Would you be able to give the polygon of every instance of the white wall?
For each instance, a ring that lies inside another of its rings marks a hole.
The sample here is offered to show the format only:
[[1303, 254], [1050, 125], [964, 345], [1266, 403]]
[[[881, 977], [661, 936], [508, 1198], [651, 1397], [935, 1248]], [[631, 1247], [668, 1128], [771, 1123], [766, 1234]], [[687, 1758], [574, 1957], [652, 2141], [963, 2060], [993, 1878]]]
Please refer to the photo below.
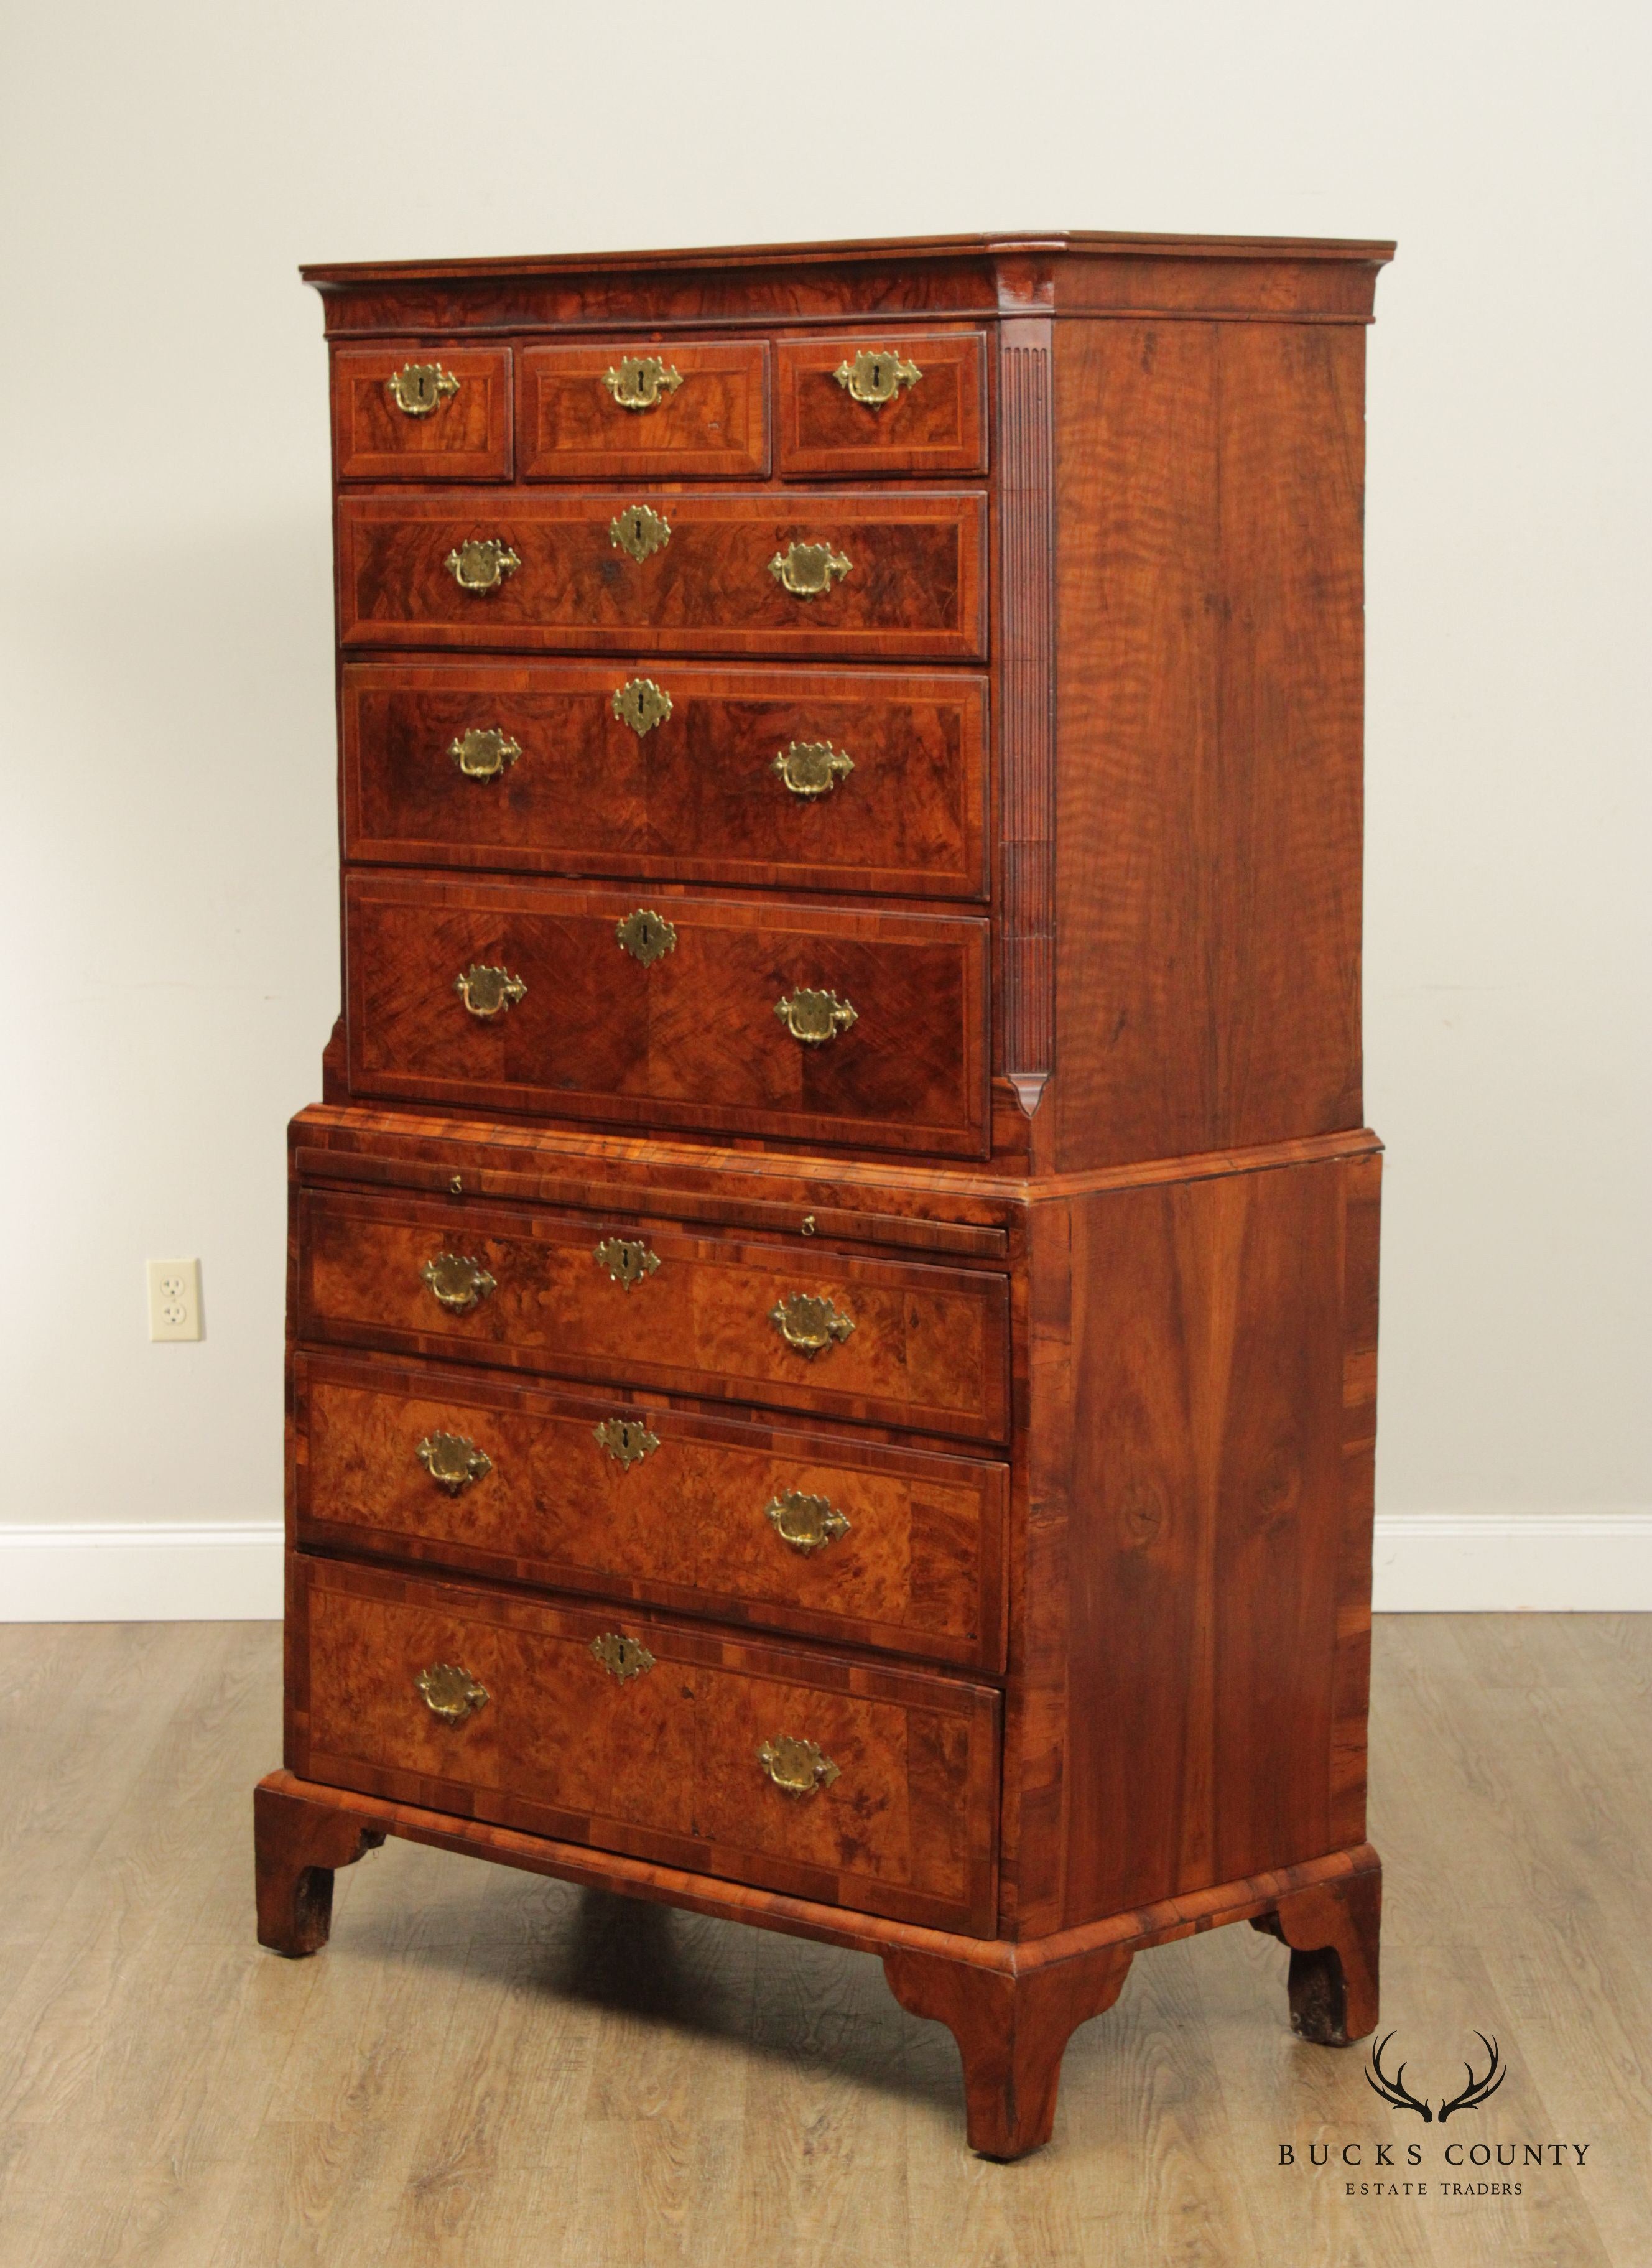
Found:
[[[1601, 1508], [1652, 1501], [1646, 1472], [1646, 559], [1644, 213], [1631, 107], [1646, 77], [1634, 0], [1570, 5], [1083, 4], [1009, 11], [906, 0], [627, 0], [572, 7], [521, 0], [13, 2], [0, 94], [5, 175], [0, 440], [5, 456], [0, 1043], [5, 1079], [2, 1521], [258, 1521], [278, 1510], [283, 1121], [319, 1089], [319, 1055], [336, 1006], [327, 434], [319, 308], [293, 273], [299, 259], [457, 254], [1041, 226], [1399, 236], [1370, 340], [1369, 1112], [1390, 1144], [1381, 1498], [1397, 1511]], [[202, 1256], [209, 1337], [199, 1348], [147, 1344], [142, 1267], [149, 1254]]]

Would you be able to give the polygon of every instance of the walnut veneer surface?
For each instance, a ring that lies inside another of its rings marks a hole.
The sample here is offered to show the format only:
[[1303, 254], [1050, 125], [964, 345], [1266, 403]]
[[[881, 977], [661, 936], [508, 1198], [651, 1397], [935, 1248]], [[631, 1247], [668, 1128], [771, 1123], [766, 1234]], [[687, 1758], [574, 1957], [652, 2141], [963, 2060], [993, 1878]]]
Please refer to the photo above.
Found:
[[1284, 1939], [1296, 2029], [1340, 2044], [1375, 2024], [1379, 1867], [1363, 1837], [1379, 1157], [1360, 1105], [1362, 350], [1381, 245], [1046, 236], [316, 269], [334, 359], [345, 990], [319, 1102], [292, 1125], [287, 1764], [258, 1791], [261, 1938], [289, 1954], [325, 1942], [333, 1872], [388, 1833], [880, 1954], [897, 1997], [958, 2036], [975, 2148], [1011, 2158], [1047, 2139], [1067, 2036], [1114, 1999], [1134, 1951], [1235, 1919]]

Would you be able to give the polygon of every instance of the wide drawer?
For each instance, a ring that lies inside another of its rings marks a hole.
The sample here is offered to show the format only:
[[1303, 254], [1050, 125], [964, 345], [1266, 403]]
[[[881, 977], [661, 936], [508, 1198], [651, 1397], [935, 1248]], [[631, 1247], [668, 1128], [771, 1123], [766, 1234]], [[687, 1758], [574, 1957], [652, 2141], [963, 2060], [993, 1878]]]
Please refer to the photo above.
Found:
[[704, 342], [675, 342], [657, 349], [643, 344], [557, 344], [525, 348], [519, 356], [519, 468], [524, 478], [610, 479], [762, 476], [768, 472], [767, 346], [763, 341], [738, 339]]
[[629, 490], [413, 497], [344, 495], [338, 504], [339, 611], [342, 639], [349, 647], [406, 644], [719, 653], [851, 653], [966, 659], [985, 655], [985, 497], [979, 493], [683, 493]]
[[346, 857], [364, 861], [975, 898], [986, 893], [987, 681], [980, 676], [711, 668], [687, 663], [655, 664], [649, 677], [614, 663], [348, 664], [342, 676], [342, 737]]
[[301, 1353], [293, 1360], [294, 1502], [301, 1543], [430, 1561], [465, 1572], [612, 1596], [997, 1671], [1003, 1661], [1002, 1559], [1009, 1469], [997, 1462], [707, 1416], [620, 1396], [536, 1390], [492, 1380]]
[[409, 1580], [302, 1557], [294, 1562], [289, 1642], [291, 1770], [318, 1781], [872, 1912], [985, 1935], [994, 1928], [998, 1697], [993, 1690], [954, 1679], [872, 1668], [823, 1653], [760, 1646], [608, 1609], [553, 1609], [501, 1593]]
[[332, 360], [332, 391], [335, 463], [339, 480], [425, 482], [508, 479], [511, 469], [512, 415], [510, 352], [503, 348], [403, 348], [339, 349]]
[[299, 1336], [410, 1354], [443, 1354], [598, 1383], [762, 1404], [988, 1441], [1008, 1436], [1008, 1280], [1002, 1272], [868, 1259], [830, 1249], [705, 1235], [619, 1216], [614, 1221], [406, 1198], [305, 1190], [298, 1200], [297, 1319]]
[[346, 882], [349, 1080], [353, 1095], [449, 1102], [485, 1114], [508, 1110], [660, 1127], [698, 1128], [959, 1155], [983, 1155], [988, 1133], [987, 1000], [988, 924], [984, 918], [820, 909], [788, 903], [552, 886], [456, 883], [358, 872]]

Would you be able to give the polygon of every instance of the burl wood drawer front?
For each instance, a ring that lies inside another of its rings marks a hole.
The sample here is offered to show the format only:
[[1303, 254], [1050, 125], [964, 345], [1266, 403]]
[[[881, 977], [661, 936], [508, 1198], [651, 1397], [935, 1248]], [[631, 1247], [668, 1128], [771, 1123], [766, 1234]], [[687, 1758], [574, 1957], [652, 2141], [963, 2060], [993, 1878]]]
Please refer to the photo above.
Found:
[[298, 1331], [300, 1337], [415, 1355], [445, 1355], [599, 1383], [807, 1411], [993, 1442], [1008, 1437], [1008, 1280], [1001, 1272], [867, 1259], [811, 1245], [695, 1236], [678, 1227], [385, 1197], [305, 1190], [298, 1203]]
[[442, 881], [362, 873], [347, 878], [348, 1063], [352, 1094], [662, 1127], [702, 1128], [963, 1155], [983, 1155], [988, 1130], [987, 1020], [988, 922], [981, 917], [818, 909], [793, 902], [688, 897], [667, 891]]
[[587, 1591], [998, 1672], [1003, 1665], [1002, 1554], [1009, 1469], [1001, 1463], [636, 1404], [621, 1395], [562, 1393], [299, 1353], [294, 1359], [295, 1500], [300, 1542], [334, 1550], [362, 1550], [564, 1590]]
[[960, 1680], [876, 1668], [798, 1648], [780, 1651], [608, 1609], [552, 1609], [503, 1594], [298, 1560], [290, 1631], [296, 1769], [306, 1778], [866, 1911], [984, 1934], [994, 1926], [997, 1695]]
[[524, 478], [610, 479], [764, 476], [768, 471], [767, 347], [761, 340], [700, 343], [539, 346], [522, 350], [518, 364], [519, 469]]
[[664, 878], [687, 881], [977, 899], [986, 895], [987, 681], [980, 676], [709, 668], [687, 663], [653, 664], [648, 675], [613, 664], [543, 663], [351, 664], [343, 671], [342, 733], [346, 857], [371, 862]]
[[340, 622], [345, 644], [586, 649], [614, 652], [821, 653], [968, 659], [985, 655], [985, 498], [978, 493], [801, 494], [653, 491], [628, 489], [422, 497], [344, 496], [339, 504]]
[[788, 339], [776, 343], [778, 472], [786, 475], [917, 475], [979, 472], [987, 468], [984, 336], [979, 333], [870, 333], [823, 338]]
[[382, 481], [477, 481], [509, 479], [511, 469], [511, 364], [506, 349], [338, 349], [333, 358], [332, 379], [335, 460], [338, 479]]

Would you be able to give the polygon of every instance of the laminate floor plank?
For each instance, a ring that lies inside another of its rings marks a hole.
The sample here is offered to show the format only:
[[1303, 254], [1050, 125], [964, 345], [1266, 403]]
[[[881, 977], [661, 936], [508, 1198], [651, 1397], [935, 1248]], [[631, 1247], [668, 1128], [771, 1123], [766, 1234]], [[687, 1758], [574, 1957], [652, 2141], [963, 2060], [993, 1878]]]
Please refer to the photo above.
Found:
[[[1388, 1867], [1384, 2019], [1413, 2083], [1437, 2101], [1484, 2030], [1501, 2043], [1508, 2075], [1493, 2108], [1437, 2126], [1382, 2103], [1365, 2083], [1365, 2052], [1311, 2048], [1286, 2027], [1284, 1948], [1241, 1926], [1140, 1956], [1116, 2007], [1072, 2038], [1052, 2147], [1008, 2169], [972, 2158], [965, 2147], [958, 2056], [948, 2033], [898, 2008], [874, 1960], [392, 1843], [338, 1875], [331, 1949], [297, 1963], [258, 1951], [251, 1934], [250, 1784], [277, 1753], [279, 1633], [259, 1624], [0, 1629], [0, 2261], [5, 2268], [1646, 2268], [1652, 2257], [1652, 1975], [1642, 1950], [1652, 1862], [1645, 1726], [1652, 1707], [1652, 1616], [1382, 1617], [1375, 1653], [1372, 1832]], [[1521, 2197], [1347, 2195], [1364, 2170], [1301, 2162], [1305, 2151], [1455, 2139], [1582, 2142], [1587, 2163], [1474, 2176], [1522, 2180]]]

